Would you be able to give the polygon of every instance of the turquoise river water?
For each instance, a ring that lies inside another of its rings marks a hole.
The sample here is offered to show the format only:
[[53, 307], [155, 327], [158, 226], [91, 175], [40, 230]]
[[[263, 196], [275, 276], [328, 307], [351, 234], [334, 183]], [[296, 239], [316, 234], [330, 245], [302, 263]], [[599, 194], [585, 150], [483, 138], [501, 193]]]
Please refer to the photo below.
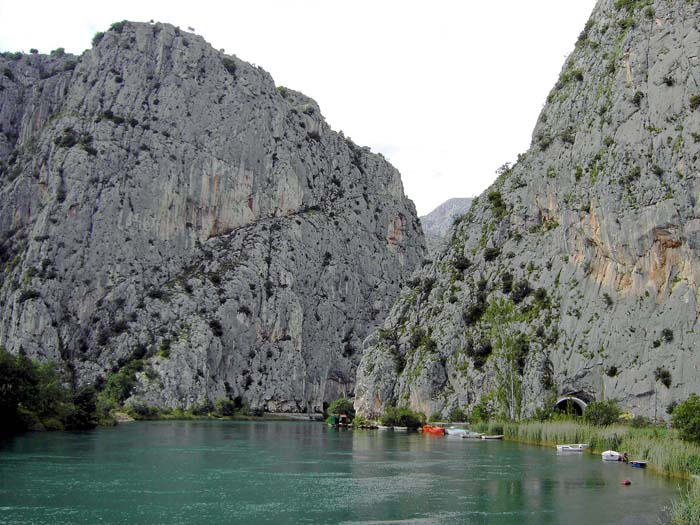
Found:
[[[178, 421], [133, 423], [84, 433], [31, 433], [0, 442], [0, 524], [146, 523], [189, 524], [238, 523], [413, 523], [462, 524], [659, 524], [669, 503], [678, 493], [680, 483], [622, 464], [603, 463], [597, 454], [559, 456], [554, 449], [503, 442], [488, 442], [393, 432], [336, 430], [319, 423], [277, 422]], [[632, 486], [621, 486], [622, 479], [631, 479]]]

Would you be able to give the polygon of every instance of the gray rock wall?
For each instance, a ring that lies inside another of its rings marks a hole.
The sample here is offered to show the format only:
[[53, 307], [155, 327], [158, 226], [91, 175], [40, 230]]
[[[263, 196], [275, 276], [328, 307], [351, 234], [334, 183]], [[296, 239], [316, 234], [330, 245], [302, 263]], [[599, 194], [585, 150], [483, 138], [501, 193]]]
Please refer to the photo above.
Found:
[[698, 195], [700, 187], [700, 3], [681, 0], [647, 2], [599, 0], [538, 120], [530, 149], [475, 202], [466, 217], [450, 231], [450, 242], [436, 257], [434, 263], [415, 274], [382, 327], [369, 338], [358, 373], [356, 408], [367, 414], [381, 413], [388, 404], [406, 404], [429, 414], [458, 407], [472, 409], [477, 404], [512, 416], [529, 415], [560, 395], [574, 392], [586, 399], [618, 399], [624, 408], [644, 416], [664, 418], [667, 404], [700, 390], [700, 339], [697, 332], [700, 271]]
[[135, 357], [147, 359], [132, 399], [160, 406], [187, 407], [209, 400], [237, 397], [252, 407], [277, 411], [317, 409], [340, 394], [351, 393], [364, 337], [384, 317], [404, 281], [424, 255], [423, 238], [413, 205], [404, 195], [399, 173], [388, 162], [329, 129], [314, 101], [292, 90], [277, 88], [266, 71], [216, 51], [200, 37], [163, 24], [118, 23], [81, 56], [1, 55], [0, 122], [2, 269], [0, 343], [15, 353], [21, 349], [40, 359], [62, 360], [75, 370], [79, 382], [90, 382], [115, 372]]
[[472, 198], [450, 198], [426, 215], [421, 217], [420, 220], [430, 253], [434, 253], [438, 251], [441, 246], [444, 239], [457, 217], [464, 214], [470, 209]]

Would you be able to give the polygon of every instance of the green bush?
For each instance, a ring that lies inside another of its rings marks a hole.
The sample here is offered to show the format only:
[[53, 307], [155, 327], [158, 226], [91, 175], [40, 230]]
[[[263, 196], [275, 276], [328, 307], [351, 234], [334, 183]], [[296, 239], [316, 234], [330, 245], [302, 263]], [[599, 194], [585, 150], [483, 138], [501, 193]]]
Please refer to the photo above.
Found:
[[355, 412], [353, 402], [346, 398], [341, 398], [336, 400], [328, 407], [327, 412], [330, 415], [339, 415], [344, 414], [352, 418], [355, 416]]
[[695, 110], [699, 107], [700, 107], [700, 95], [692, 95], [690, 99], [690, 109], [694, 111]]
[[230, 58], [226, 57], [225, 56], [222, 60], [224, 67], [229, 74], [234, 75], [235, 75], [236, 69], [236, 64], [234, 60]]
[[389, 407], [380, 420], [382, 425], [389, 426], [404, 426], [410, 428], [416, 428], [425, 424], [426, 418], [423, 413], [413, 411], [407, 407]]
[[103, 39], [105, 33], [103, 32], [96, 32], [92, 40], [92, 45], [93, 47], [98, 45], [101, 40]]
[[583, 415], [585, 421], [593, 425], [602, 426], [606, 426], [617, 422], [621, 414], [617, 401], [611, 400], [606, 401], [596, 401], [589, 403]]
[[678, 431], [680, 437], [684, 440], [696, 443], [700, 443], [700, 397], [693, 393], [687, 400], [679, 404], [673, 409], [672, 418], [672, 424]]
[[500, 248], [494, 247], [489, 247], [484, 250], [484, 257], [485, 261], [489, 262], [494, 260], [499, 256], [501, 252]]
[[672, 377], [670, 372], [666, 369], [661, 367], [657, 367], [654, 372], [655, 381], [660, 381], [666, 388], [670, 388], [672, 383]]
[[452, 408], [448, 414], [447, 420], [450, 422], [465, 422], [468, 418], [466, 413], [459, 406], [455, 406], [457, 407]]

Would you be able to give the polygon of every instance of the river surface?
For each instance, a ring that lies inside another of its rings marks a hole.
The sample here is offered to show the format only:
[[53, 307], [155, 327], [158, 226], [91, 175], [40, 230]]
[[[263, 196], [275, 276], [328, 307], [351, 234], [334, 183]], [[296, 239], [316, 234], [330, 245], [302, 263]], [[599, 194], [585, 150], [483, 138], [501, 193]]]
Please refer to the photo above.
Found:
[[[678, 481], [669, 481], [650, 472], [615, 463], [603, 463], [598, 455], [558, 455], [554, 449], [503, 442], [489, 442], [375, 430], [336, 430], [319, 423], [281, 422], [166, 421], [133, 423], [84, 433], [30, 433], [0, 442], [0, 524], [144, 523], [191, 524], [238, 523], [394, 523], [475, 524], [658, 524], [664, 508], [678, 493]], [[622, 479], [631, 479], [631, 486], [621, 486]]]

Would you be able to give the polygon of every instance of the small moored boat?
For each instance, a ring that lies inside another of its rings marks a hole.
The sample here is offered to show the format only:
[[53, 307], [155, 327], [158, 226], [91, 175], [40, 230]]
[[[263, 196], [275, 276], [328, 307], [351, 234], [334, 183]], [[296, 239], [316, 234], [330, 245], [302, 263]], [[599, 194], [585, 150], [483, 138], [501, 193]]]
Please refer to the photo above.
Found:
[[609, 450], [602, 453], [602, 457], [603, 461], [611, 461], [616, 462], [621, 461], [622, 456], [619, 452], [615, 451]]
[[645, 461], [630, 461], [629, 463], [632, 467], [639, 468], [646, 468], [647, 466], [647, 462]]
[[587, 444], [564, 444], [562, 445], [557, 445], [557, 452], [582, 452], [590, 446]]
[[462, 436], [468, 433], [468, 430], [461, 428], [451, 427], [445, 429], [445, 434], [453, 436]]
[[483, 434], [476, 432], [468, 431], [460, 437], [467, 439], [481, 439], [483, 435]]
[[503, 440], [504, 436], [505, 435], [482, 435], [481, 438], [483, 440]]
[[421, 428], [423, 428], [423, 432], [435, 435], [445, 435], [446, 431], [444, 428], [436, 426], [429, 425], [425, 425]]
[[402, 426], [395, 426], [393, 427], [394, 431], [408, 431], [408, 427]]
[[377, 425], [377, 428], [380, 430], [392, 430], [393, 427], [389, 426], [379, 425]]

